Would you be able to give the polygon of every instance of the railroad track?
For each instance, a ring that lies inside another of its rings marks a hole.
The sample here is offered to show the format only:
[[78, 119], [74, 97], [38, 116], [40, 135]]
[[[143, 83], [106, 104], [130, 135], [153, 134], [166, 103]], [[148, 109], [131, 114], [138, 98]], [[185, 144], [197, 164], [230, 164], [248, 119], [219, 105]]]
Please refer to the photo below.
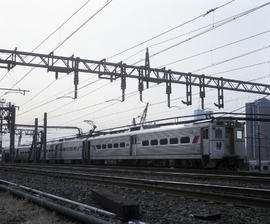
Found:
[[14, 172], [49, 176], [51, 177], [73, 179], [98, 183], [109, 185], [119, 185], [124, 187], [147, 190], [173, 195], [183, 195], [195, 197], [222, 202], [227, 202], [241, 205], [250, 206], [270, 207], [270, 189], [254, 188], [242, 187], [228, 186], [224, 186], [212, 184], [195, 183], [175, 181], [169, 181], [140, 178], [134, 178], [119, 176], [105, 175], [85, 173], [70, 171], [62, 171], [34, 168], [8, 166], [3, 169]]
[[[67, 169], [79, 172], [103, 173], [127, 175], [135, 175], [156, 177], [160, 177], [168, 179], [171, 178], [177, 179], [186, 178], [196, 180], [196, 181], [201, 180], [206, 181], [204, 180], [221, 181], [226, 182], [247, 184], [258, 185], [266, 185], [270, 188], [270, 175], [264, 174], [260, 175], [257, 173], [248, 173], [244, 172], [238, 173], [227, 172], [222, 173], [218, 172], [214, 173], [213, 171], [209, 173], [203, 172], [195, 172], [192, 169], [191, 172], [180, 170], [172, 170], [164, 169], [166, 170], [158, 169], [159, 170], [154, 169], [150, 169], [146, 170], [128, 167], [129, 168], [123, 167], [103, 167], [83, 166], [51, 165], [47, 165], [33, 164], [32, 165], [26, 164], [20, 165], [16, 164], [17, 167], [33, 168], [37, 167], [38, 168], [55, 169], [60, 170], [67, 170]], [[5, 166], [3, 167], [8, 167], [11, 165]]]

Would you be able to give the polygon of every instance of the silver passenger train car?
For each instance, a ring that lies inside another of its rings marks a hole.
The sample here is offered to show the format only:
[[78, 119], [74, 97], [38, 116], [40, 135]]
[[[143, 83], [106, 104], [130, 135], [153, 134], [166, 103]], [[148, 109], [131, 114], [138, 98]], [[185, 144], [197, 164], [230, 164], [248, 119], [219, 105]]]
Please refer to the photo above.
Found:
[[[145, 165], [179, 167], [234, 168], [241, 166], [244, 160], [245, 150], [244, 123], [230, 120], [211, 120], [207, 121], [189, 124], [174, 125], [149, 128], [137, 127], [125, 132], [121, 133], [101, 135], [82, 139], [62, 140], [54, 142], [47, 143], [46, 158], [46, 162], [83, 162], [95, 164], [114, 164]], [[29, 156], [30, 150], [30, 146], [17, 147], [15, 159], [22, 162], [33, 160], [33, 155]], [[38, 156], [40, 160], [44, 159], [42, 149]]]

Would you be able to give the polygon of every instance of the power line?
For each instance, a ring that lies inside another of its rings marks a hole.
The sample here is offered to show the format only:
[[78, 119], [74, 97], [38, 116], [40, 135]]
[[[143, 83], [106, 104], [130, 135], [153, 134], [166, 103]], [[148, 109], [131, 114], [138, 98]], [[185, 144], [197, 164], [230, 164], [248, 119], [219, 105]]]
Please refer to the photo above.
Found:
[[268, 46], [265, 46], [261, 48], [256, 49], [245, 53], [222, 61], [208, 65], [204, 67], [197, 69], [193, 71], [192, 72], [192, 73], [195, 72], [201, 71], [211, 67], [214, 67], [219, 65], [222, 64], [238, 59], [242, 57], [248, 56], [248, 55], [259, 52], [266, 49], [270, 47], [270, 45], [266, 45]]
[[117, 53], [107, 58], [108, 59], [110, 59], [122, 54], [137, 47], [149, 42], [170, 32], [179, 28], [200, 18], [207, 16], [208, 14], [213, 12], [235, 1], [236, 0], [232, 0], [224, 4], [209, 10], [207, 12], [193, 18], [185, 22], [167, 30], [157, 35], [139, 43]]
[[[217, 7], [211, 10], [207, 11], [207, 13], [204, 13], [203, 16], [205, 16], [209, 13], [214, 11], [220, 8], [225, 6], [226, 5], [231, 3], [232, 2], [234, 1], [231, 1], [227, 3], [222, 5], [222, 6]], [[32, 100], [40, 94], [46, 89], [48, 88], [44, 88], [44, 89], [37, 94], [37, 95], [32, 98], [27, 102], [24, 104], [24, 105]], [[165, 32], [164, 31], [162, 35], [166, 33], [167, 32], [169, 32], [173, 30], [174, 29], [171, 29], [169, 30]], [[67, 40], [69, 37], [67, 37], [63, 42]], [[175, 27], [176, 30], [176, 28], [180, 27], [180, 25], [177, 27]], [[159, 35], [157, 36], [155, 37], [157, 38], [159, 36], [161, 36]], [[77, 30], [81, 28], [79, 26], [79, 28]], [[61, 44], [60, 42], [59, 47]], [[56, 49], [58, 48], [57, 46]], [[76, 32], [75, 30], [74, 32]]]
[[[60, 109], [62, 109], [67, 106], [75, 102], [73, 101], [72, 101], [58, 107], [59, 108], [55, 108], [52, 110], [47, 112], [47, 113], [51, 113], [56, 111]], [[91, 92], [85, 95], [85, 96], [95, 92], [101, 89], [110, 84], [111, 83], [106, 83], [106, 84], [93, 90], [91, 90]], [[58, 115], [56, 115], [50, 118], [53, 118], [65, 115], [70, 113], [71, 112], [66, 112]], [[101, 80], [96, 80], [96, 82], [99, 81]], [[26, 112], [28, 112], [32, 111], [30, 110], [28, 111]], [[56, 100], [55, 98], [54, 102]], [[31, 123], [31, 122], [32, 121], [28, 122]], [[82, 98], [81, 96], [80, 99]], [[41, 116], [40, 118], [42, 118]], [[89, 107], [90, 109], [90, 106]]]
[[[57, 101], [59, 98], [55, 98], [49, 101], [47, 101], [38, 105], [35, 105], [37, 106], [31, 108], [24, 112], [17, 115], [18, 117], [29, 112], [31, 112], [36, 109], [41, 108], [39, 107], [44, 106], [53, 102]], [[85, 88], [85, 87], [93, 84], [101, 80], [96, 80], [92, 82], [87, 84], [84, 86], [79, 89]], [[64, 95], [64, 96], [68, 96], [66, 95], [71, 92], [68, 92], [68, 93]], [[63, 106], [59, 107], [62, 108], [63, 108]], [[66, 104], [68, 105], [71, 103]]]
[[[111, 101], [118, 100], [118, 98], [120, 103], [120, 100], [121, 96], [120, 96], [118, 97], [117, 97], [113, 99], [104, 101], [94, 104], [81, 108], [71, 111], [70, 111], [63, 113], [50, 117], [50, 118], [54, 118], [62, 116], [67, 114], [83, 111], [87, 109], [91, 108], [105, 104], [106, 104]], [[126, 95], [134, 95], [132, 94], [137, 93], [137, 90], [135, 93], [135, 91]], [[54, 111], [50, 111], [52, 112], [56, 111], [55, 109]], [[102, 86], [104, 87], [107, 85]], [[98, 89], [100, 89], [99, 87]], [[61, 109], [60, 107], [59, 109]]]
[[92, 15], [84, 22], [76, 29], [68, 36], [60, 43], [52, 50], [54, 51], [56, 50], [61, 46], [75, 34], [82, 28], [91, 20], [97, 15], [104, 9], [113, 1], [111, 0], [107, 0], [107, 2], [101, 7]]
[[[72, 18], [80, 11], [89, 3], [90, 3], [91, 0], [87, 0], [84, 4], [69, 17], [59, 26], [47, 36], [31, 51], [32, 53], [36, 50], [43, 44], [53, 35], [59, 30]], [[0, 82], [2, 81], [9, 72], [9, 71], [1, 78]], [[35, 58], [31, 59], [34, 60], [34, 59]]]
[[[176, 36], [159, 42], [157, 43], [151, 44], [153, 45], [148, 45], [147, 48], [149, 49], [156, 46], [166, 43], [179, 38], [196, 32], [202, 30], [206, 28], [212, 27], [213, 25], [218, 24], [227, 20], [228, 18], [224, 19], [223, 19], [219, 21], [212, 23], [209, 24], [195, 29], [190, 31]], [[137, 55], [146, 50], [146, 48], [144, 48], [131, 55], [125, 58], [123, 61], [129, 60], [131, 58]]]
[[[186, 39], [172, 45], [157, 52], [149, 56], [152, 57], [153, 57], [165, 52], [184, 43], [189, 41], [202, 35], [218, 28], [225, 25], [230, 22], [234, 21], [255, 11], [267, 6], [268, 4], [269, 6], [270, 2], [264, 4], [259, 6], [243, 12], [227, 18], [226, 20], [216, 25], [214, 25], [210, 28], [206, 30], [192, 36]], [[145, 59], [141, 59], [136, 62], [133, 64], [138, 64], [138, 63], [143, 61]]]
[[[58, 96], [61, 95], [66, 96], [74, 92], [69, 90], [71, 89], [69, 88], [67, 89], [66, 89], [62, 91], [56, 93], [51, 96], [50, 99], [54, 99]], [[40, 107], [37, 105], [44, 105], [42, 104], [46, 105], [48, 101], [48, 99], [44, 99], [46, 100], [43, 100], [39, 102], [36, 103], [37, 106], [35, 107]], [[91, 83], [87, 83], [86, 85], [80, 87], [79, 89], [82, 89], [92, 84], [92, 81]], [[92, 77], [82, 82], [81, 83], [81, 84], [89, 81], [93, 79], [94, 78], [96, 77]], [[24, 107], [24, 110], [28, 110], [28, 109]], [[95, 82], [99, 81], [100, 80], [96, 80]], [[33, 109], [35, 108], [31, 108], [31, 110]]]
[[236, 41], [231, 42], [220, 46], [206, 51], [203, 51], [199, 53], [193, 55], [180, 59], [174, 61], [166, 64], [160, 67], [163, 67], [167, 66], [180, 62], [196, 57], [212, 52], [229, 46], [240, 43], [241, 42], [254, 38], [268, 33], [270, 32], [270, 30], [266, 30], [268, 31], [261, 32], [257, 34], [253, 35], [240, 39]]
[[212, 76], [220, 74], [229, 73], [227, 72], [232, 72], [245, 69], [248, 68], [254, 67], [266, 64], [269, 64], [270, 62], [270, 61], [263, 61], [265, 62], [261, 62], [249, 65], [244, 66], [231, 69], [223, 71], [221, 71], [210, 74], [208, 75]]
[[[74, 35], [82, 28], [91, 20], [97, 15], [104, 9], [113, 1], [111, 0], [106, 0], [108, 1], [93, 14], [84, 22], [68, 36], [51, 51], [53, 52], [55, 51], [60, 47], [68, 40]], [[18, 82], [13, 85], [13, 86], [16, 85], [28, 76], [35, 68], [33, 67], [30, 71], [25, 74]], [[33, 97], [33, 98], [34, 99], [36, 96]]]
[[[103, 101], [105, 102], [102, 102], [92, 105], [76, 110], [64, 113], [59, 114], [50, 118], [54, 118], [66, 115], [67, 114], [68, 114], [85, 110], [91, 108], [103, 105], [103, 104], [107, 104], [108, 101]], [[98, 110], [91, 112], [93, 113], [100, 112], [103, 110], [115, 105], [116, 104], [120, 102], [121, 101], [108, 105], [105, 106], [105, 107], [97, 109]], [[85, 113], [87, 114], [81, 115], [81, 116], [68, 121], [62, 124], [71, 123], [77, 120], [81, 119], [87, 115], [89, 115], [89, 113]], [[119, 114], [131, 111], [138, 109], [141, 109], [142, 107], [134, 107], [134, 108], [126, 110], [119, 112], [116, 113]], [[167, 102], [166, 100], [155, 103], [153, 103], [152, 102], [151, 107], [156, 106], [160, 104], [163, 104]], [[183, 97], [178, 97], [171, 100], [172, 101], [174, 101], [184, 99], [184, 95]], [[135, 91], [128, 94], [132, 94], [128, 97], [126, 98], [132, 97], [133, 94], [135, 95], [137, 94], [137, 91]], [[97, 118], [102, 118], [107, 117], [113, 115], [110, 113], [109, 115], [104, 115]], [[262, 79], [266, 77], [267, 76], [262, 76], [257, 79]], [[195, 93], [193, 94], [195, 95], [199, 95], [199, 92]], [[153, 87], [155, 87], [158, 85], [154, 85], [149, 88]], [[120, 98], [121, 98], [121, 96], [117, 97]], [[212, 90], [208, 91], [209, 92]], [[208, 106], [210, 105], [209, 103]], [[238, 100], [237, 98], [236, 100]], [[230, 102], [229, 100], [228, 102]], [[146, 106], [142, 106], [144, 107]], [[188, 109], [187, 107], [186, 109]], [[165, 113], [167, 113], [166, 111]]]
[[[42, 89], [36, 94], [31, 98], [23, 104], [20, 106], [23, 106], [30, 102], [35, 98], [38, 96], [47, 89], [54, 84], [56, 80], [53, 81], [46, 86]], [[66, 76], [68, 75], [64, 76], [60, 78], [57, 79], [62, 79], [68, 77]]]

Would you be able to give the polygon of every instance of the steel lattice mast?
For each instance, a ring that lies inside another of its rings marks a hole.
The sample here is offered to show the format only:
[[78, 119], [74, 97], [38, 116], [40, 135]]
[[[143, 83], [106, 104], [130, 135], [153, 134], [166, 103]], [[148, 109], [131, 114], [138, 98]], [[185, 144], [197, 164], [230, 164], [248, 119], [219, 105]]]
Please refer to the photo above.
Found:
[[121, 62], [117, 63], [108, 62], [104, 59], [100, 61], [84, 59], [77, 57], [56, 56], [53, 52], [49, 54], [43, 54], [10, 50], [0, 49], [0, 68], [12, 69], [16, 66], [25, 66], [41, 68], [45, 68], [49, 72], [55, 72], [55, 78], [58, 79], [58, 73], [74, 73], [74, 83], [75, 89], [74, 94], [74, 98], [77, 98], [79, 79], [79, 72], [97, 74], [100, 79], [109, 79], [111, 82], [117, 79], [121, 79], [122, 101], [125, 101], [126, 79], [129, 78], [138, 79], [138, 90], [140, 93], [140, 100], [142, 100], [142, 94], [144, 87], [149, 88], [149, 83], [166, 83], [166, 93], [168, 97], [168, 105], [170, 108], [170, 95], [172, 92], [172, 84], [182, 84], [186, 86], [186, 101], [182, 101], [187, 105], [192, 105], [192, 87], [194, 86], [199, 88], [199, 94], [201, 99], [202, 109], [204, 108], [205, 89], [208, 88], [217, 89], [218, 95], [218, 101], [215, 105], [219, 108], [224, 108], [224, 90], [270, 95], [270, 85], [231, 79], [220, 77], [211, 77], [211, 76], [180, 72], [164, 68], [150, 68], [149, 55], [148, 50], [146, 56], [145, 65], [141, 66], [129, 65]]

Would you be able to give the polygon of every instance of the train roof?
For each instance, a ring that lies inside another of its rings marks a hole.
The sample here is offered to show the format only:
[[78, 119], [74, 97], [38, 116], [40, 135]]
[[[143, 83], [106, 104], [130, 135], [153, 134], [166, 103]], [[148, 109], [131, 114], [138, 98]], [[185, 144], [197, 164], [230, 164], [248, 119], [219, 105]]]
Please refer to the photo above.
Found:
[[[101, 139], [111, 137], [118, 137], [134, 135], [152, 133], [168, 131], [176, 130], [181, 129], [188, 129], [196, 127], [199, 128], [208, 126], [210, 122], [211, 123], [216, 122], [212, 120], [214, 119], [203, 119], [205, 120], [190, 121], [186, 123], [180, 124], [154, 124], [148, 125], [134, 126], [129, 128], [129, 129], [116, 130], [104, 132], [100, 131], [93, 134], [95, 135], [81, 138], [73, 138], [63, 139], [51, 141], [47, 143], [48, 145], [55, 144], [59, 144], [67, 142], [75, 142], [94, 139]], [[225, 118], [223, 119], [216, 120], [217, 125], [221, 120], [223, 121], [227, 121], [229, 120]], [[19, 146], [19, 148], [29, 148], [29, 145], [22, 145], [24, 146]]]
[[108, 138], [109, 136], [114, 137], [127, 136], [139, 134], [153, 133], [160, 132], [175, 130], [182, 129], [188, 129], [196, 127], [204, 127], [208, 125], [209, 123], [210, 122], [206, 122], [202, 123], [198, 123], [194, 124], [195, 123], [183, 124], [178, 124], [166, 126], [159, 126], [148, 128], [150, 127], [143, 126], [139, 126], [131, 128], [128, 130], [124, 132], [120, 133], [115, 133], [113, 134], [109, 133], [92, 137], [89, 137], [89, 139], [97, 139]]

